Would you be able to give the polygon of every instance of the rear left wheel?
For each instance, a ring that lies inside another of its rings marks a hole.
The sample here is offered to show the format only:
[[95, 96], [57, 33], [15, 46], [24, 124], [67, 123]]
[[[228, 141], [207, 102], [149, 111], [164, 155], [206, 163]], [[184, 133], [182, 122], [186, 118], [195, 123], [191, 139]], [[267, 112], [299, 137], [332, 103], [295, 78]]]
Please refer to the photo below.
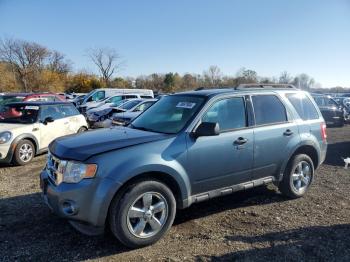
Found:
[[294, 156], [292, 160], [288, 164], [285, 173], [281, 182], [279, 185], [279, 190], [285, 195], [291, 198], [298, 198], [304, 196], [308, 190], [310, 186], [313, 179], [314, 173], [314, 167], [313, 162], [309, 156], [305, 154], [299, 154]]

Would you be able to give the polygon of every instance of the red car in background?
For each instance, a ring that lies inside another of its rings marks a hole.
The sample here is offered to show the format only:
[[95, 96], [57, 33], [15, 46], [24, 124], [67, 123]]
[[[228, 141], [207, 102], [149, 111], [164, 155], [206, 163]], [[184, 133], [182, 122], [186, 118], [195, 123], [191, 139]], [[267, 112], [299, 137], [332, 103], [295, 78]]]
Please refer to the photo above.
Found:
[[13, 117], [18, 116], [19, 112], [17, 112], [13, 110], [7, 111], [6, 107], [1, 107], [9, 103], [17, 102], [30, 101], [43, 101], [47, 102], [62, 101], [66, 101], [66, 99], [62, 96], [56, 94], [50, 93], [2, 93], [4, 94], [0, 94], [0, 119], [2, 119], [8, 117]]
[[29, 101], [43, 101], [48, 102], [59, 101], [61, 102], [66, 100], [63, 96], [52, 93], [4, 93], [0, 95], [0, 106], [3, 105], [10, 103], [16, 102]]

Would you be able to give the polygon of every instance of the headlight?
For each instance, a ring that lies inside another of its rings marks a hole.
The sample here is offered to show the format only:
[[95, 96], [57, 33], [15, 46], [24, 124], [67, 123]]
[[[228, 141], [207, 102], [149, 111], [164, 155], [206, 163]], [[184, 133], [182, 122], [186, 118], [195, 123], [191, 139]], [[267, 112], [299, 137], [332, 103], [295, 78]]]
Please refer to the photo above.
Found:
[[0, 133], [0, 144], [3, 144], [7, 142], [11, 139], [12, 135], [12, 133], [8, 131]]
[[82, 180], [86, 178], [92, 178], [95, 176], [97, 169], [97, 165], [93, 164], [86, 164], [78, 162], [72, 161], [61, 161], [57, 169], [58, 173], [62, 175], [62, 177], [59, 182], [74, 183], [78, 183]]

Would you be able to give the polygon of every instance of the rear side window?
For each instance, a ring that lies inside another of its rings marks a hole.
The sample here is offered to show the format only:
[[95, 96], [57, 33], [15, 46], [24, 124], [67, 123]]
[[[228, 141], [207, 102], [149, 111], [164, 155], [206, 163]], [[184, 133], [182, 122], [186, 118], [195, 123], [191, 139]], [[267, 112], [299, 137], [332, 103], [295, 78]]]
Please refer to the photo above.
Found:
[[319, 117], [318, 113], [314, 105], [311, 101], [305, 94], [301, 93], [296, 93], [292, 94], [287, 94], [286, 96], [287, 98], [293, 106], [302, 120], [307, 120], [318, 119]]
[[214, 103], [211, 107], [205, 114], [202, 119], [202, 122], [209, 122], [218, 123], [221, 131], [225, 131], [233, 129], [242, 128], [246, 126], [245, 106], [244, 101], [242, 97], [233, 97], [235, 98], [223, 99], [218, 101]]
[[254, 106], [255, 121], [256, 125], [262, 125], [278, 123], [286, 122], [287, 120], [286, 110], [283, 104], [277, 96], [273, 95], [260, 95], [256, 96], [252, 96], [253, 108]]

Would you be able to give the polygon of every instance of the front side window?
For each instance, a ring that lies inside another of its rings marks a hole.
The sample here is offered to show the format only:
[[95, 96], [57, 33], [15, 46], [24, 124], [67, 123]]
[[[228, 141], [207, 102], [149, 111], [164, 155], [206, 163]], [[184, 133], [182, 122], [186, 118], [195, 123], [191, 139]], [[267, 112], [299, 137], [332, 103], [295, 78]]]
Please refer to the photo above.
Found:
[[41, 106], [40, 120], [43, 121], [48, 117], [52, 117], [55, 120], [60, 119], [64, 117], [58, 106], [45, 105], [47, 106]]
[[183, 129], [189, 122], [199, 110], [202, 106], [205, 100], [205, 98], [197, 96], [175, 95], [172, 95], [164, 97], [143, 113], [131, 123], [130, 127], [137, 129], [145, 130], [162, 133], [166, 133], [173, 134], [177, 133]]
[[246, 122], [245, 105], [244, 101], [242, 97], [233, 97], [235, 98], [223, 99], [218, 101], [213, 104], [210, 109], [206, 112], [202, 118], [202, 122], [207, 122], [218, 123], [221, 131], [231, 130], [233, 129], [242, 128], [246, 126]]
[[105, 91], [99, 91], [95, 93], [94, 93], [91, 98], [91, 101], [99, 101], [105, 98]]
[[287, 117], [286, 110], [283, 104], [277, 96], [273, 95], [255, 95], [257, 96], [252, 96], [252, 100], [254, 109], [255, 119], [255, 125], [262, 125], [278, 123], [287, 122]]
[[323, 97], [316, 96], [314, 97], [313, 97], [315, 101], [318, 106], [325, 106], [325, 102]]
[[72, 105], [60, 105], [59, 108], [60, 106], [60, 111], [62, 115], [63, 118], [73, 116], [78, 115], [80, 114], [78, 110]]
[[314, 105], [308, 97], [303, 93], [295, 93], [291, 94], [287, 94], [286, 96], [297, 112], [301, 119], [306, 120], [318, 119], [319, 117], [318, 113]]
[[143, 103], [138, 106], [134, 109], [134, 112], [138, 112], [143, 111], [150, 107], [154, 102], [146, 102], [144, 103]]
[[137, 105], [142, 101], [138, 100], [132, 100], [130, 101], [129, 101], [121, 105], [119, 108], [126, 111], [131, 109]]
[[326, 98], [327, 105], [329, 106], [333, 106], [334, 107], [338, 106], [338, 104], [335, 100], [328, 98]]

